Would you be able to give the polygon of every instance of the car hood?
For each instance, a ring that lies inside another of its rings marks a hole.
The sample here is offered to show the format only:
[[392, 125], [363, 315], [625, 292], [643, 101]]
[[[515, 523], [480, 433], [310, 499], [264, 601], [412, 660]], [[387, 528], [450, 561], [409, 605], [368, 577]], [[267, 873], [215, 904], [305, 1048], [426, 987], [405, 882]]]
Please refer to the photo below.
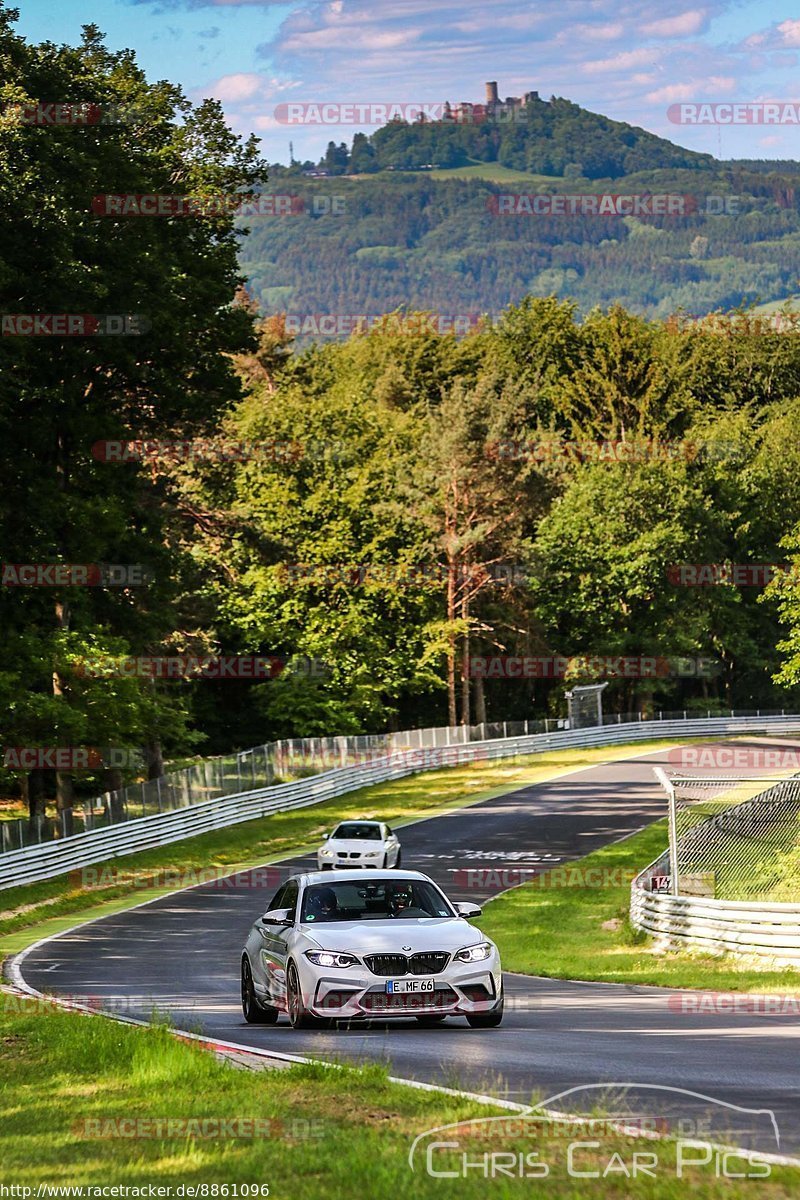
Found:
[[371, 850], [382, 852], [384, 845], [383, 840], [361, 839], [329, 839], [324, 844], [324, 848], [336, 851], [353, 852], [368, 852]]
[[[413, 953], [437, 950], [453, 951], [487, 940], [479, 930], [459, 918], [428, 918], [406, 920], [398, 919], [386, 920], [335, 922], [321, 924], [305, 923], [300, 927], [309, 942], [324, 950], [348, 950], [358, 954], [381, 953]], [[411, 951], [404, 951], [404, 946], [411, 946]]]

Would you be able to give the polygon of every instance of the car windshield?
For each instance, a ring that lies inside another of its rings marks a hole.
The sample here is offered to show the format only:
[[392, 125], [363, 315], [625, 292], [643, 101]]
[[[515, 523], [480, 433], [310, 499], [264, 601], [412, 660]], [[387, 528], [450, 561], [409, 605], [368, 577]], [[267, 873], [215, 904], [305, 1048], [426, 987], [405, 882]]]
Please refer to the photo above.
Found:
[[456, 915], [446, 900], [430, 882], [422, 880], [391, 879], [365, 884], [358, 881], [342, 881], [309, 886], [304, 893], [301, 921], [313, 923], [378, 920], [395, 920], [452, 917]]
[[336, 828], [331, 836], [335, 839], [351, 839], [382, 840], [380, 826], [375, 824], [359, 822], [346, 822], [341, 824]]

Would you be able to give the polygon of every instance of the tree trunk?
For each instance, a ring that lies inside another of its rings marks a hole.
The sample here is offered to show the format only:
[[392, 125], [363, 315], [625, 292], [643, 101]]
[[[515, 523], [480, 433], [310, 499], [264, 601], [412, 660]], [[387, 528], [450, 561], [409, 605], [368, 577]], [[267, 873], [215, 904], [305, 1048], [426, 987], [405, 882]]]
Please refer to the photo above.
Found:
[[[467, 628], [463, 636], [462, 646], [461, 681], [461, 722], [463, 726], [469, 726], [471, 722], [470, 705], [470, 636]], [[465, 590], [461, 605], [461, 613], [463, 620], [467, 622], [469, 615], [469, 598], [465, 583]]]
[[156, 738], [146, 743], [144, 749], [147, 768], [147, 776], [148, 780], [154, 780], [164, 775], [164, 765], [162, 753], [162, 748], [160, 740]]
[[[72, 834], [74, 825], [73, 818], [74, 791], [71, 773], [64, 771], [56, 771], [56, 803], [61, 829], [65, 836]], [[69, 626], [69, 606], [65, 601], [57, 600], [55, 606], [56, 621], [59, 629], [66, 630]], [[53, 691], [54, 696], [64, 699], [65, 693], [65, 682], [60, 672], [55, 668], [52, 675]]]
[[22, 778], [21, 782], [23, 798], [28, 810], [28, 825], [31, 836], [38, 838], [38, 831], [40, 824], [44, 817], [46, 801], [45, 772], [40, 768], [35, 768]]
[[487, 721], [486, 712], [484, 681], [482, 674], [478, 672], [475, 677], [474, 683], [475, 699], [475, 722], [479, 725], [485, 725]]
[[[451, 628], [448, 637], [447, 668], [448, 690], [448, 723], [450, 727], [455, 727], [457, 723], [456, 702], [456, 683], [455, 660], [456, 652], [455, 635]], [[451, 626], [455, 622], [456, 594], [456, 564], [453, 558], [448, 557], [447, 596], [447, 619]]]

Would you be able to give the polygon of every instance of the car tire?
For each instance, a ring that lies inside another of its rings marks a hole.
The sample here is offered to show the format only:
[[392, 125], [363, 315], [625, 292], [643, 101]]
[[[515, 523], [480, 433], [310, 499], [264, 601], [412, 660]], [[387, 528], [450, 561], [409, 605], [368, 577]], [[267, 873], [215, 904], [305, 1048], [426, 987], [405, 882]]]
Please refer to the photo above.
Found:
[[481, 1029], [496, 1028], [501, 1024], [503, 1018], [504, 1004], [504, 996], [502, 992], [500, 998], [497, 1004], [493, 1010], [486, 1013], [471, 1015], [467, 1016], [467, 1022], [471, 1028]]
[[325, 871], [329, 871], [333, 870], [332, 864], [323, 864], [320, 869], [324, 872]]
[[287, 1010], [292, 1028], [301, 1030], [305, 1029], [330, 1027], [331, 1023], [329, 1019], [319, 1018], [308, 1012], [303, 1003], [297, 969], [294, 963], [290, 963], [287, 970], [286, 980], [287, 1000]]
[[386, 854], [385, 852], [381, 870], [382, 869], [384, 870], [388, 869], [388, 861], [389, 857], [387, 852]]
[[429, 1014], [416, 1017], [417, 1022], [424, 1027], [433, 1027], [439, 1025], [446, 1020], [446, 1015]]
[[257, 998], [253, 982], [252, 973], [248, 959], [245, 956], [242, 960], [241, 973], [241, 993], [243, 1014], [247, 1024], [276, 1024], [280, 1010], [274, 1007], [262, 1005]]
[[395, 869], [397, 869], [401, 866], [402, 858], [402, 852], [399, 848], [398, 851], [397, 856], [395, 864]]

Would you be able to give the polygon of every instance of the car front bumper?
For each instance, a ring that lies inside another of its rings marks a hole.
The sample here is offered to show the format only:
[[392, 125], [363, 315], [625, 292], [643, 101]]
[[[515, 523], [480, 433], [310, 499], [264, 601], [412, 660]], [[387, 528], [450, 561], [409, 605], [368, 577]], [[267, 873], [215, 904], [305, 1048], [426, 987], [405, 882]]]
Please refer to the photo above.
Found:
[[335, 970], [328, 969], [316, 971], [307, 963], [300, 972], [305, 1007], [315, 1016], [339, 1019], [373, 1019], [398, 1018], [433, 1015], [475, 1015], [490, 1012], [496, 1007], [502, 993], [502, 979], [499, 958], [496, 953], [483, 962], [471, 964], [450, 962], [443, 971], [429, 977], [435, 980], [434, 992], [390, 993], [386, 990], [387, 978], [374, 975], [364, 966]]

